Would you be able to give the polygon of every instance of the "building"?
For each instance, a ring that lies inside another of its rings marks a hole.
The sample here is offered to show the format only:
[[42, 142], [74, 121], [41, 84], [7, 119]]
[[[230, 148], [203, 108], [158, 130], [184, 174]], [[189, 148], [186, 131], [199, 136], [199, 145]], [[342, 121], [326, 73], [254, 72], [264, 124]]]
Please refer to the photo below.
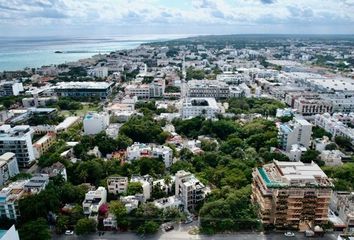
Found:
[[354, 233], [354, 193], [352, 192], [335, 191], [332, 196], [330, 206], [331, 210], [341, 219], [347, 229], [348, 232], [350, 232]]
[[63, 122], [59, 123], [54, 129], [56, 133], [64, 132], [71, 127], [76, 124], [80, 121], [80, 118], [76, 116], [70, 116], [66, 118], [65, 118]]
[[10, 229], [6, 230], [4, 230], [0, 229], [0, 240], [20, 240], [18, 232], [15, 227], [15, 225], [12, 225]]
[[22, 83], [14, 81], [1, 81], [0, 84], [0, 97], [9, 96], [16, 96], [20, 94], [20, 92], [24, 91]]
[[125, 94], [129, 96], [135, 96], [139, 98], [140, 99], [146, 99], [150, 97], [150, 88], [148, 84], [131, 84], [125, 87]]
[[345, 157], [346, 155], [340, 151], [338, 150], [323, 150], [320, 155], [320, 159], [325, 162], [325, 165], [332, 166], [339, 166], [343, 165], [342, 161], [342, 157]]
[[164, 161], [166, 169], [167, 168], [168, 168], [172, 165], [173, 161], [173, 153], [172, 149], [166, 146], [162, 145], [149, 145], [142, 143], [134, 143], [134, 144], [127, 148], [126, 153], [128, 162], [129, 161], [138, 160], [143, 157], [152, 158], [160, 158]]
[[107, 185], [108, 191], [109, 193], [117, 195], [118, 194], [123, 194], [127, 192], [128, 184], [128, 178], [126, 177], [112, 176], [107, 178]]
[[2, 154], [0, 157], [0, 186], [2, 186], [11, 178], [18, 174], [19, 174], [19, 170], [17, 160], [15, 154], [11, 152], [9, 152]]
[[56, 139], [56, 134], [53, 132], [48, 132], [48, 133], [35, 142], [33, 145], [35, 156], [35, 158], [37, 158], [41, 157], [44, 153], [48, 151], [51, 146], [55, 143]]
[[138, 208], [139, 203], [139, 199], [135, 196], [126, 196], [124, 197], [120, 197], [120, 201], [124, 204], [127, 211], [129, 213], [133, 210]]
[[175, 175], [175, 196], [181, 200], [185, 211], [194, 210], [197, 205], [198, 204], [203, 201], [207, 193], [206, 188], [194, 175], [189, 172], [183, 171], [185, 170], [179, 170]]
[[353, 116], [352, 114], [341, 114], [339, 113], [331, 115], [326, 113], [327, 114], [317, 115], [315, 117], [315, 125], [320, 127], [332, 134], [333, 139], [337, 136], [341, 136], [346, 138], [350, 140], [353, 145], [354, 143], [354, 129], [350, 127], [349, 127], [345, 124], [352, 124]]
[[291, 150], [291, 146], [295, 144], [298, 144], [307, 148], [310, 146], [310, 142], [312, 133], [312, 124], [305, 120], [298, 117], [295, 117], [293, 120], [287, 123], [280, 124], [278, 131], [278, 138], [279, 144], [281, 149], [287, 151], [287, 152]]
[[34, 149], [32, 143], [32, 138], [33, 130], [27, 125], [19, 125], [12, 128], [10, 125], [2, 125], [0, 128], [0, 154], [3, 154], [7, 152], [13, 152], [15, 155], [18, 162], [19, 167], [29, 167], [35, 159]]
[[109, 83], [110, 82], [59, 82], [55, 87], [54, 85], [54, 90], [59, 97], [85, 98], [93, 98], [106, 99], [111, 95], [113, 86], [114, 84], [113, 82]]
[[98, 78], [104, 78], [108, 77], [108, 67], [98, 67], [94, 69], [93, 68], [92, 75]]
[[63, 163], [57, 162], [53, 164], [49, 167], [46, 167], [41, 170], [41, 173], [49, 175], [49, 178], [51, 178], [55, 177], [59, 175], [61, 175], [64, 180], [67, 181], [67, 173], [66, 168]]
[[185, 119], [187, 118], [191, 118], [199, 116], [204, 116], [207, 118], [215, 118], [217, 114], [221, 113], [221, 111], [215, 99], [216, 98], [187, 98], [185, 102], [184, 101], [181, 110], [181, 117]]
[[188, 92], [188, 97], [197, 98], [208, 98], [225, 99], [229, 97], [230, 93], [229, 85], [224, 82], [216, 80], [192, 80], [187, 82], [188, 86], [187, 88]]
[[40, 192], [45, 189], [49, 182], [49, 175], [47, 174], [38, 174], [34, 176], [25, 183], [24, 186], [25, 191], [32, 194], [36, 194]]
[[153, 203], [157, 208], [164, 210], [173, 209], [173, 208], [178, 209], [183, 209], [183, 204], [181, 200], [177, 197], [175, 196], [172, 196], [168, 197], [155, 200]]
[[94, 191], [90, 191], [85, 194], [85, 198], [82, 204], [83, 208], [83, 212], [85, 215], [89, 215], [91, 217], [97, 217], [99, 208], [101, 207], [101, 205], [105, 204], [107, 200], [107, 192], [105, 188], [101, 186]]
[[22, 104], [25, 108], [36, 107], [44, 107], [51, 103], [57, 102], [58, 100], [58, 98], [54, 96], [48, 97], [41, 97], [35, 96], [37, 97], [23, 98], [22, 100]]
[[105, 112], [100, 113], [96, 113], [92, 112], [87, 114], [86, 115], [83, 120], [84, 134], [87, 135], [92, 135], [97, 134], [103, 131], [108, 127], [109, 123], [109, 114]]
[[137, 182], [141, 183], [143, 191], [143, 201], [149, 200], [151, 196], [152, 186], [152, 177], [148, 175], [142, 176], [136, 175], [132, 175], [130, 182]]
[[266, 225], [274, 225], [278, 228], [299, 228], [324, 224], [328, 223], [328, 209], [332, 193], [333, 185], [330, 180], [317, 164], [313, 163], [309, 164], [305, 164], [301, 162], [280, 162], [275, 160], [273, 163], [267, 164], [262, 167], [253, 169], [252, 198], [253, 202], [259, 206], [259, 213], [262, 223]]
[[26, 192], [24, 188], [25, 183], [29, 180], [23, 180], [19, 181], [13, 182], [12, 183], [5, 187], [1, 189], [0, 194], [0, 217], [4, 218], [5, 217], [12, 220], [16, 220], [19, 216], [20, 218], [20, 213], [18, 207], [18, 202], [26, 193]]

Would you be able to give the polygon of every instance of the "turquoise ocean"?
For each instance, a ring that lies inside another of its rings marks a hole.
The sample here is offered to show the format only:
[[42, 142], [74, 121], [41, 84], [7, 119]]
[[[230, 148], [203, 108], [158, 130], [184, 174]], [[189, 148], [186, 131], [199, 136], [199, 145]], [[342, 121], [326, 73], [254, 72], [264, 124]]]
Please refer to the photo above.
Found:
[[[179, 35], [140, 35], [135, 36], [101, 37], [98, 38], [66, 37], [0, 37], [0, 71], [13, 70], [20, 70], [26, 67], [34, 68], [35, 67], [39, 67], [44, 65], [57, 64], [74, 61], [92, 56], [100, 53], [102, 54], [111, 52], [117, 50], [137, 48], [136, 47], [143, 43], [166, 40], [183, 37]], [[55, 51], [59, 51], [63, 53], [55, 53]]]

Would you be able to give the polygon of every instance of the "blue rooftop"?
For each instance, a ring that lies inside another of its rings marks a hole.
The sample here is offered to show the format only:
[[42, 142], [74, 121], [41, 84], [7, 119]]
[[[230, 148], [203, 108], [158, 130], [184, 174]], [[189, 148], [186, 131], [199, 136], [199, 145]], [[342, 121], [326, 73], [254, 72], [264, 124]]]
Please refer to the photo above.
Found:
[[0, 230], [0, 240], [7, 232], [7, 230]]

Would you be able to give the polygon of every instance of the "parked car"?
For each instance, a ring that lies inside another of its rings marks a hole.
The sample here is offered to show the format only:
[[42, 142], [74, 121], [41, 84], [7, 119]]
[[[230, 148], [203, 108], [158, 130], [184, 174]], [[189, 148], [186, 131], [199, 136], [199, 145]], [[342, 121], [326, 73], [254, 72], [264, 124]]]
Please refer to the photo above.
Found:
[[164, 227], [164, 229], [166, 232], [170, 231], [174, 229], [174, 226], [172, 225], [168, 225]]
[[65, 233], [65, 235], [73, 235], [74, 233], [74, 231], [70, 230], [66, 230]]
[[191, 217], [187, 217], [187, 219], [182, 223], [187, 224], [188, 224], [193, 222], [193, 218]]
[[286, 237], [293, 237], [296, 235], [292, 232], [289, 231], [284, 234]]

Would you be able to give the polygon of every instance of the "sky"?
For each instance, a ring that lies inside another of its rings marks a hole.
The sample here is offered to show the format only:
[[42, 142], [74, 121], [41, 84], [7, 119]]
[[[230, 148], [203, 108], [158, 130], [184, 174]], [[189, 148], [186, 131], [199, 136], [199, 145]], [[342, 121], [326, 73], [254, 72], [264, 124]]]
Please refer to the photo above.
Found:
[[189, 34], [193, 35], [206, 34], [248, 34], [261, 33], [284, 34], [354, 34], [354, 0], [0, 0], [0, 37], [13, 36], [79, 36], [92, 37], [116, 35], [165, 34]]

